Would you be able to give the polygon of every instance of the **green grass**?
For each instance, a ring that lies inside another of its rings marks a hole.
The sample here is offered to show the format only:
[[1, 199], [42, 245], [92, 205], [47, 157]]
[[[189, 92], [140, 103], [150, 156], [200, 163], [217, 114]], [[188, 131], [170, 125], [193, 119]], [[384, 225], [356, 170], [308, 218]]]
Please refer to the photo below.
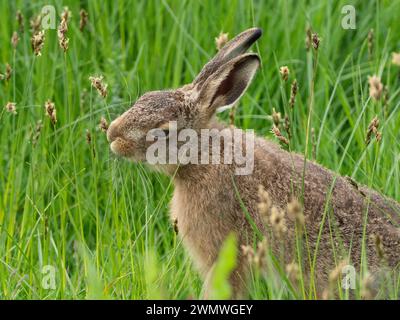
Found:
[[[214, 37], [221, 31], [229, 32], [230, 37], [251, 26], [263, 27], [264, 34], [254, 49], [260, 54], [263, 66], [237, 108], [235, 123], [240, 128], [254, 128], [258, 134], [270, 137], [272, 107], [283, 114], [288, 112], [289, 83], [281, 83], [279, 67], [286, 64], [291, 69], [290, 80], [298, 79], [299, 91], [295, 107], [291, 114], [293, 135], [290, 149], [302, 153], [306, 148], [306, 130], [315, 127], [317, 162], [341, 174], [349, 176], [395, 199], [400, 200], [400, 98], [400, 68], [391, 64], [391, 52], [400, 50], [399, 21], [400, 1], [352, 1], [357, 13], [357, 30], [344, 30], [341, 26], [341, 8], [349, 1], [184, 1], [46, 1], [0, 1], [0, 72], [4, 73], [6, 62], [14, 69], [10, 82], [0, 81], [0, 195], [0, 299], [46, 299], [115, 298], [126, 299], [169, 298], [173, 299], [198, 298], [201, 291], [201, 282], [170, 222], [168, 208], [173, 186], [168, 178], [143, 167], [117, 158], [111, 154], [105, 136], [97, 127], [101, 116], [110, 121], [132, 105], [139, 96], [149, 90], [175, 88], [191, 81], [215, 51]], [[39, 13], [46, 4], [55, 4], [58, 18], [63, 6], [68, 6], [73, 15], [68, 34], [70, 42], [66, 55], [59, 47], [56, 30], [48, 30], [41, 57], [34, 57], [30, 45], [29, 18]], [[298, 290], [291, 287], [282, 270], [277, 267], [264, 277], [253, 273], [251, 297], [260, 299], [313, 298], [303, 287]], [[367, 78], [372, 74], [379, 74], [389, 91], [389, 105], [369, 100]], [[313, 91], [313, 55], [304, 48], [305, 30], [308, 24], [322, 38]], [[380, 144], [372, 143], [366, 148], [364, 141], [368, 124], [376, 114], [380, 119], [383, 138]], [[104, 101], [90, 87], [89, 76], [102, 74], [109, 85], [109, 96]], [[17, 28], [15, 13], [19, 8], [25, 16], [25, 30], [15, 53], [10, 43], [11, 35]], [[55, 290], [44, 289], [42, 268], [47, 265], [55, 267]], [[48, 98], [56, 103], [58, 121], [54, 129], [44, 112], [44, 103]], [[82, 34], [79, 30], [79, 11], [82, 6], [89, 12], [89, 25]], [[32, 133], [40, 119], [44, 125], [36, 145], [32, 144]], [[372, 55], [368, 55], [367, 34], [372, 27], [375, 35]], [[6, 112], [3, 107], [9, 100], [17, 103], [17, 116]], [[314, 108], [308, 125], [310, 91], [314, 92]], [[398, 280], [388, 297], [398, 299], [400, 285]], [[86, 143], [86, 129], [92, 134], [92, 146]], [[226, 111], [220, 116], [227, 121], [229, 115]], [[313, 154], [308, 144], [308, 158]], [[235, 256], [226, 251], [224, 256]]]

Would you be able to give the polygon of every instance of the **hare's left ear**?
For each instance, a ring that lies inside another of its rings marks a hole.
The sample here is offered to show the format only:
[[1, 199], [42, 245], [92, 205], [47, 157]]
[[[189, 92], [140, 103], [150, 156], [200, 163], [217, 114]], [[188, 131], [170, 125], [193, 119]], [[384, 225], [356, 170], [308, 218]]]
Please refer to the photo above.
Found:
[[216, 70], [229, 61], [245, 53], [255, 41], [260, 38], [262, 34], [262, 30], [259, 28], [251, 28], [241, 33], [231, 40], [206, 64], [198, 75], [192, 83], [199, 91], [203, 85], [206, 81]]
[[197, 104], [203, 112], [205, 112], [207, 117], [211, 117], [216, 111], [218, 108], [218, 111], [231, 107], [244, 93], [248, 87], [256, 71], [260, 64], [260, 60], [257, 54], [248, 53], [250, 54], [244, 54], [231, 60], [222, 66], [208, 78], [198, 93]]

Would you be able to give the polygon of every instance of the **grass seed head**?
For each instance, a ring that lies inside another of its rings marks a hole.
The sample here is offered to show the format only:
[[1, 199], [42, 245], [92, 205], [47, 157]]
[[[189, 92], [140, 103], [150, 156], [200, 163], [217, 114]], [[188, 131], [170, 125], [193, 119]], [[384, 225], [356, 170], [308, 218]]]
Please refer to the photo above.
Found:
[[292, 283], [295, 283], [299, 280], [300, 276], [300, 270], [299, 266], [296, 262], [292, 262], [288, 264], [287, 263], [285, 270], [286, 268], [286, 272], [287, 276]]
[[260, 184], [258, 187], [258, 196], [259, 200], [258, 205], [258, 209], [261, 216], [265, 218], [265, 217], [269, 215], [269, 211], [272, 204], [270, 197], [268, 193], [262, 185]]
[[87, 129], [86, 132], [86, 141], [90, 148], [92, 152], [93, 157], [96, 157], [96, 152], [95, 147], [92, 143], [92, 137], [91, 133], [89, 129]]
[[253, 247], [249, 245], [241, 245], [241, 250], [244, 257], [246, 257], [250, 265], [251, 264], [252, 264], [254, 260], [255, 253]]
[[[276, 212], [277, 208], [273, 207], [271, 199], [268, 192], [264, 188], [261, 184], [258, 187], [258, 195], [259, 201], [257, 205], [258, 211], [261, 217], [266, 225], [270, 224], [273, 225], [273, 229], [274, 233], [276, 233], [279, 238], [282, 232], [284, 232], [286, 227], [281, 224], [286, 222], [281, 220], [280, 212]], [[271, 211], [274, 210], [274, 212]]]
[[45, 39], [44, 31], [40, 31], [38, 32], [33, 34], [31, 41], [32, 48], [36, 56], [41, 56], [41, 51], [43, 47]]
[[328, 280], [328, 288], [326, 288], [323, 292], [322, 296], [323, 300], [326, 300], [334, 298], [334, 288], [337, 282], [337, 281], [341, 280], [342, 272], [344, 267], [345, 268], [348, 264], [348, 260], [344, 260], [340, 261], [336, 267], [329, 273]]
[[281, 114], [280, 112], [276, 112], [275, 108], [273, 108], [272, 116], [273, 122], [275, 126], [279, 127], [281, 119]]
[[56, 112], [55, 104], [49, 100], [45, 103], [45, 113], [50, 119], [53, 126], [55, 125], [57, 121]]
[[380, 131], [376, 131], [375, 137], [376, 135], [376, 141], [379, 142], [381, 141], [382, 137], [382, 133]]
[[219, 36], [215, 38], [216, 48], [217, 46], [218, 51], [221, 50], [228, 41], [228, 33], [226, 33], [220, 32]]
[[31, 31], [34, 36], [36, 34], [42, 31], [41, 30], [42, 15], [40, 14], [31, 19], [30, 22]]
[[6, 111], [7, 111], [15, 115], [17, 114], [16, 107], [16, 103], [14, 102], [8, 102], [5, 107]]
[[368, 146], [371, 141], [372, 135], [375, 135], [377, 142], [380, 142], [382, 138], [382, 135], [380, 131], [378, 131], [379, 125], [379, 120], [377, 116], [375, 116], [371, 121], [368, 127], [365, 142]]
[[269, 221], [271, 226], [274, 233], [277, 237], [278, 239], [282, 239], [287, 230], [285, 215], [284, 211], [274, 206], [273, 205], [270, 212], [270, 216]]
[[106, 85], [103, 81], [103, 76], [93, 76], [89, 77], [89, 81], [90, 80], [93, 87], [98, 91], [99, 95], [103, 97], [104, 98], [106, 98], [108, 93], [107, 90], [107, 83]]
[[362, 299], [366, 300], [370, 300], [374, 298], [374, 291], [373, 286], [374, 280], [373, 276], [370, 275], [372, 274], [367, 273], [363, 278], [361, 282], [361, 289], [360, 294]]
[[288, 115], [285, 115], [284, 122], [284, 128], [287, 134], [289, 141], [291, 138], [291, 126], [290, 121]]
[[313, 126], [311, 129], [311, 135], [312, 151], [312, 159], [315, 160], [316, 160], [316, 139], [315, 130]]
[[7, 63], [6, 66], [6, 70], [5, 79], [6, 81], [10, 80], [12, 73], [12, 69], [10, 65], [10, 64]]
[[383, 91], [383, 85], [381, 82], [381, 81], [380, 77], [379, 77], [375, 75], [368, 77], [369, 89], [369, 93], [370, 97], [376, 101], [380, 99], [382, 95]]
[[32, 139], [31, 137], [32, 143], [32, 144], [34, 147], [37, 143], [40, 136], [41, 131], [43, 127], [43, 124], [41, 120], [40, 119], [37, 123], [35, 128], [32, 134]]
[[261, 268], [261, 270], [264, 266], [268, 251], [268, 244], [266, 238], [262, 238], [264, 239], [258, 242], [256, 250], [254, 250], [252, 246], [248, 245], [241, 245], [241, 248], [242, 254], [247, 260], [249, 264], [256, 267], [257, 268]]
[[374, 234], [371, 236], [374, 243], [376, 253], [378, 257], [381, 261], [385, 259], [385, 255], [383, 243], [382, 236], [378, 234]]
[[288, 204], [287, 205], [287, 210], [288, 216], [291, 220], [296, 222], [298, 225], [303, 226], [305, 222], [305, 218], [303, 212], [302, 207], [299, 201], [294, 197], [292, 197], [292, 198]]
[[11, 40], [11, 42], [14, 49], [15, 50], [18, 44], [19, 40], [20, 40], [17, 32], [15, 31], [14, 30]]
[[367, 37], [368, 45], [368, 53], [370, 57], [372, 56], [374, 44], [374, 31], [375, 30], [371, 29], [370, 30]]
[[348, 261], [346, 260], [341, 260], [338, 265], [330, 272], [329, 277], [329, 283], [332, 284], [339, 280], [342, 274], [342, 271], [344, 267], [348, 265]]
[[92, 139], [90, 131], [87, 129], [86, 130], [86, 141], [88, 145], [90, 145], [92, 141]]
[[293, 108], [295, 103], [296, 96], [298, 91], [298, 86], [296, 78], [292, 83], [291, 86], [291, 93], [289, 103], [290, 107]]
[[102, 132], [106, 133], [108, 129], [109, 126], [107, 120], [103, 117], [101, 117], [99, 127]]
[[176, 235], [180, 234], [179, 233], [178, 220], [176, 217], [173, 221], [173, 228]]
[[268, 245], [267, 240], [264, 236], [263, 240], [262, 240], [258, 242], [256, 251], [254, 257], [254, 263], [257, 268], [263, 269], [265, 265], [265, 261], [267, 256], [268, 250]]
[[289, 68], [287, 66], [284, 66], [280, 67], [280, 72], [282, 79], [282, 80], [286, 82], [288, 79], [290, 72]]
[[88, 20], [88, 13], [83, 9], [81, 9], [80, 12], [80, 24], [79, 28], [82, 33], [87, 24]]
[[18, 26], [20, 32], [23, 33], [24, 31], [24, 17], [20, 10], [18, 10], [16, 14], [16, 18]]
[[58, 33], [57, 31], [60, 46], [63, 50], [65, 53], [68, 49], [68, 46], [69, 40], [67, 36], [68, 28], [68, 21], [71, 15], [70, 11], [69, 11], [68, 7], [65, 7], [61, 15], [61, 20], [60, 24], [58, 28]]
[[260, 256], [265, 257], [266, 253], [267, 255], [268, 245], [267, 240], [265, 237], [260, 241], [258, 242], [257, 247], [257, 252]]
[[282, 143], [286, 145], [289, 145], [289, 140], [285, 137], [282, 134], [279, 128], [274, 124], [271, 130], [275, 137]]
[[4, 76], [4, 80], [7, 81], [9, 81], [11, 78], [12, 73], [12, 69], [10, 65], [7, 62], [6, 67], [6, 72]]
[[317, 33], [313, 33], [312, 36], [312, 45], [315, 50], [318, 50], [320, 45], [320, 39]]

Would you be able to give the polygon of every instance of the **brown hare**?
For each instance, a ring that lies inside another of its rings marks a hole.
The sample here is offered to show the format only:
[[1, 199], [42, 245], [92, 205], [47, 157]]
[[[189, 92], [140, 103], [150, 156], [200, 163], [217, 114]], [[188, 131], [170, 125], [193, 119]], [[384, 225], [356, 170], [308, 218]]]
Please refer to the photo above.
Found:
[[[311, 161], [304, 162], [303, 156], [285, 151], [274, 142], [239, 131], [242, 139], [224, 143], [216, 152], [223, 156], [230, 147], [254, 145], [251, 174], [238, 174], [236, 169], [240, 166], [236, 160], [226, 163], [170, 162], [170, 156], [162, 163], [150, 164], [155, 168], [171, 176], [174, 183], [174, 193], [171, 205], [171, 219], [177, 219], [178, 228], [184, 244], [207, 283], [210, 277], [222, 243], [231, 232], [236, 233], [238, 245], [253, 244], [260, 232], [270, 238], [269, 227], [259, 212], [259, 185], [268, 193], [271, 203], [283, 211], [293, 197], [299, 198], [303, 206], [307, 239], [307, 250], [313, 255], [316, 249], [315, 278], [319, 288], [325, 287], [329, 272], [342, 259], [347, 259], [358, 269], [364, 251], [371, 272], [381, 267], [381, 258], [376, 250], [372, 235], [379, 236], [385, 256], [385, 265], [393, 269], [400, 263], [400, 234], [399, 230], [400, 204], [336, 174]], [[107, 135], [112, 151], [118, 155], [137, 161], [149, 162], [146, 155], [148, 150], [158, 139], [148, 139], [149, 133], [154, 128], [166, 142], [174, 134], [190, 128], [197, 136], [205, 129], [214, 129], [209, 132], [231, 132], [240, 130], [217, 121], [215, 117], [216, 111], [231, 106], [237, 102], [249, 85], [260, 64], [258, 54], [244, 52], [263, 34], [259, 28], [252, 28], [241, 33], [223, 47], [212, 60], [207, 63], [193, 82], [175, 90], [149, 92], [140, 97], [131, 108], [111, 123]], [[236, 298], [246, 292], [247, 261], [239, 247], [237, 266], [230, 279]], [[293, 261], [292, 253], [295, 239], [294, 223], [287, 223], [286, 233], [277, 246], [287, 248], [285, 256], [286, 262]], [[310, 262], [305, 253], [303, 264], [306, 271], [310, 271]], [[202, 148], [198, 154], [216, 151], [210, 147]]]

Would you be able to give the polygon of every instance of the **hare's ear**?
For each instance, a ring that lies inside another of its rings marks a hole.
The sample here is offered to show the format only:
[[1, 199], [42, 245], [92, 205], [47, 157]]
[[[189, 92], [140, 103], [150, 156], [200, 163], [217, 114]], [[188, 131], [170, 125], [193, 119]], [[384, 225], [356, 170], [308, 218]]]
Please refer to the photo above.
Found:
[[205, 65], [202, 70], [192, 83], [199, 90], [205, 82], [217, 69], [230, 60], [246, 52], [249, 47], [262, 35], [262, 30], [258, 28], [251, 28], [241, 33], [234, 38], [225, 45], [216, 55], [216, 56]]
[[208, 78], [198, 93], [197, 103], [205, 113], [206, 117], [210, 117], [215, 113], [217, 109], [221, 110], [231, 107], [243, 95], [250, 83], [256, 71], [260, 64], [260, 60], [258, 55], [249, 53], [242, 55], [231, 60], [222, 66]]

